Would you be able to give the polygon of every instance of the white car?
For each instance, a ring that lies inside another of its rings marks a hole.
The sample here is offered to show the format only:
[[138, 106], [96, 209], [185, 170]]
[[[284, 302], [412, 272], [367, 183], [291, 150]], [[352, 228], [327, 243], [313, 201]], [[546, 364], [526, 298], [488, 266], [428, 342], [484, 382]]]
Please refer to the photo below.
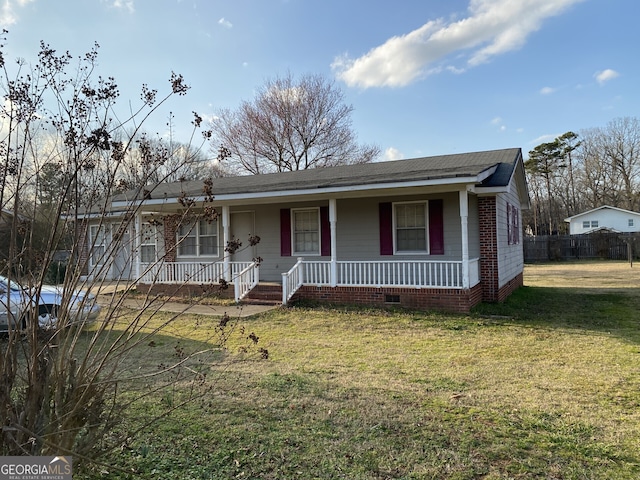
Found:
[[8, 332], [12, 328], [22, 329], [26, 327], [26, 323], [30, 318], [32, 312], [37, 312], [38, 324], [40, 328], [48, 329], [56, 326], [61, 306], [65, 305], [67, 309], [66, 324], [95, 320], [100, 312], [100, 308], [94, 295], [77, 289], [71, 293], [71, 297], [67, 302], [63, 302], [63, 291], [62, 287], [43, 285], [37, 295], [37, 289], [26, 289], [16, 282], [0, 275], [0, 332]]

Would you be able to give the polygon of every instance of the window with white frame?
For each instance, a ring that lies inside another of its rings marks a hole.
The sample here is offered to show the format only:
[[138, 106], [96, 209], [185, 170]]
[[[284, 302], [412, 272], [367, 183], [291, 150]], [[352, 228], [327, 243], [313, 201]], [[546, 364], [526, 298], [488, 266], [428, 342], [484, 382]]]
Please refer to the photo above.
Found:
[[152, 263], [156, 261], [157, 243], [157, 226], [147, 223], [143, 223], [141, 228], [140, 249], [140, 261], [143, 263]]
[[92, 225], [90, 228], [90, 237], [91, 253], [90, 257], [92, 266], [100, 265], [104, 264], [105, 258], [105, 253], [108, 239], [107, 236], [107, 230], [105, 225]]
[[599, 221], [597, 220], [592, 220], [591, 223], [591, 228], [598, 228], [599, 226]]
[[634, 225], [634, 219], [628, 219], [628, 225], [629, 227], [633, 227]]
[[427, 202], [411, 202], [409, 203], [398, 203], [394, 204], [395, 252], [399, 253], [428, 253], [427, 210]]
[[590, 228], [590, 221], [586, 220], [588, 221], [583, 221], [583, 224], [582, 225], [584, 229], [586, 229]]
[[178, 256], [185, 257], [212, 256], [218, 256], [218, 224], [217, 220], [210, 221], [206, 220], [199, 220], [201, 221], [190, 223], [186, 223], [179, 226], [177, 233], [177, 237], [178, 247], [177, 252]]
[[293, 254], [320, 255], [320, 216], [318, 207], [309, 209], [294, 209], [291, 211], [292, 215], [292, 228]]

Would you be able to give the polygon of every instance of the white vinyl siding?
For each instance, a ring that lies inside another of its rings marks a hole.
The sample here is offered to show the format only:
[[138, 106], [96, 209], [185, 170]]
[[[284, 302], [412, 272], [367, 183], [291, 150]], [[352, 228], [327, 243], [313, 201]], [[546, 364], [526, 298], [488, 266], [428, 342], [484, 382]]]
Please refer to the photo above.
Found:
[[[513, 211], [515, 209], [519, 210], [519, 195], [515, 182], [511, 182], [508, 192], [496, 196], [496, 216], [498, 247], [498, 270], [499, 274], [498, 281], [500, 288], [518, 275], [522, 273], [524, 266], [524, 256], [522, 244], [518, 242], [512, 242], [516, 234], [520, 238], [520, 230], [521, 226], [518, 214], [518, 230], [517, 234], [512, 230], [515, 226]], [[511, 213], [507, 214], [509, 204], [511, 207]]]

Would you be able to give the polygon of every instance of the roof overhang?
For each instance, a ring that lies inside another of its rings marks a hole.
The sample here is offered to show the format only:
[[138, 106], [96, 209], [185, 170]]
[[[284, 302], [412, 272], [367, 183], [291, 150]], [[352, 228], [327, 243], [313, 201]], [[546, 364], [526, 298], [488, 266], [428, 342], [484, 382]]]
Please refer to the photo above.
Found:
[[[259, 201], [263, 203], [275, 203], [295, 201], [308, 201], [333, 197], [344, 198], [360, 198], [370, 196], [388, 196], [396, 194], [424, 193], [424, 188], [439, 192], [470, 189], [492, 175], [497, 167], [493, 166], [484, 170], [479, 175], [396, 182], [378, 183], [333, 187], [307, 188], [261, 192], [251, 192], [214, 195], [215, 203], [219, 205], [235, 205], [250, 204]], [[135, 204], [147, 207], [165, 206], [179, 203], [178, 198], [169, 197], [158, 199], [147, 199]], [[130, 201], [113, 201], [113, 207], [117, 209], [125, 208], [131, 205]], [[208, 198], [203, 195], [189, 197], [196, 202], [203, 202]]]

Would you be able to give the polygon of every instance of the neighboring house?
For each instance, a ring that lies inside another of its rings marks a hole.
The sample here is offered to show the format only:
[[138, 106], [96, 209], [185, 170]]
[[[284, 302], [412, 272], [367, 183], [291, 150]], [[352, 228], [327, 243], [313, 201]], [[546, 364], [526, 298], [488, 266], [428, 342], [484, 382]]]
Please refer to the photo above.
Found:
[[640, 213], [606, 205], [566, 218], [565, 222], [569, 223], [569, 230], [571, 235], [585, 234], [597, 231], [605, 230], [622, 233], [627, 233], [640, 232]]
[[[138, 204], [134, 231], [114, 232], [97, 224], [98, 217], [87, 214], [88, 232], [87, 244], [94, 247], [86, 253], [92, 268], [98, 267], [108, 248], [115, 264], [104, 273], [107, 278], [129, 278], [137, 282], [140, 289], [150, 287], [167, 289], [184, 284], [198, 285], [216, 283], [222, 277], [231, 284], [236, 300], [242, 299], [259, 284], [272, 283], [282, 286], [278, 293], [283, 303], [297, 299], [382, 305], [393, 304], [417, 308], [465, 312], [482, 301], [501, 301], [523, 283], [523, 250], [521, 234], [521, 210], [530, 208], [521, 149], [509, 149], [251, 176], [217, 178], [212, 181], [213, 202], [203, 191], [203, 181], [156, 185], [144, 198], [114, 197], [110, 217], [100, 217], [117, 225], [118, 215]], [[178, 221], [190, 201], [198, 213], [215, 206], [219, 218], [200, 219], [187, 223]], [[225, 245], [236, 238], [246, 247], [231, 255], [225, 254]], [[250, 246], [249, 236], [260, 236], [260, 242]], [[116, 238], [119, 246], [109, 245]]]

